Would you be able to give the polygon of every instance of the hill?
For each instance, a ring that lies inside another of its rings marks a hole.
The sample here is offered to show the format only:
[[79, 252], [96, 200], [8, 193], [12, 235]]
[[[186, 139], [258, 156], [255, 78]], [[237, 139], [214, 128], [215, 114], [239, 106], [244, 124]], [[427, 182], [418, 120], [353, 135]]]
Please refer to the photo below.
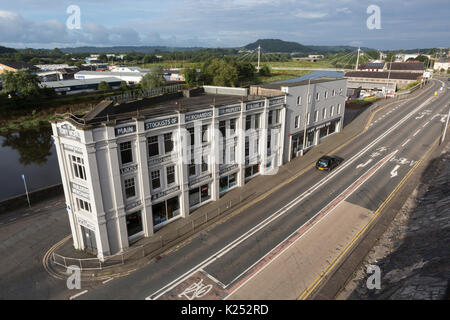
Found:
[[285, 41], [278, 39], [260, 39], [255, 42], [248, 44], [243, 48], [250, 50], [254, 50], [258, 48], [258, 45], [262, 47], [264, 51], [269, 52], [275, 52], [290, 53], [295, 52], [308, 53], [312, 53], [312, 49], [308, 47], [295, 42], [291, 42]]

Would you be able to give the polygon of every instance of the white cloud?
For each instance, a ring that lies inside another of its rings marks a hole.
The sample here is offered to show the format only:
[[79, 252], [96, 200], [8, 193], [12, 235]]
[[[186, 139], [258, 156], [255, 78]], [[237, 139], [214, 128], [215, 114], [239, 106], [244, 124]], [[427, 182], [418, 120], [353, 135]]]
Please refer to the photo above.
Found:
[[320, 19], [325, 17], [329, 15], [328, 14], [327, 12], [313, 11], [308, 11], [300, 9], [301, 10], [297, 10], [294, 15], [299, 18], [308, 19]]

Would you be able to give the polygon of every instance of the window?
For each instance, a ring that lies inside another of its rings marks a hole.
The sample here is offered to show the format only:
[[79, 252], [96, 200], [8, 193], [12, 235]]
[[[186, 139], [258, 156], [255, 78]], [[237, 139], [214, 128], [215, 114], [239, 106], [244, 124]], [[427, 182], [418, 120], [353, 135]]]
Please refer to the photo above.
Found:
[[329, 98], [328, 97], [328, 91], [325, 91], [324, 96], [325, 99]]
[[78, 198], [76, 198], [79, 210], [83, 210], [88, 212], [92, 212], [91, 210], [91, 206], [89, 202], [82, 200]]
[[333, 117], [334, 115], [334, 106], [331, 106], [330, 109], [330, 117]]
[[190, 137], [190, 144], [192, 147], [195, 143], [195, 141], [194, 128], [190, 128], [186, 129], [188, 130]]
[[311, 94], [309, 94], [308, 97], [308, 103], [311, 103]]
[[275, 113], [276, 117], [275, 115], [275, 123], [280, 123], [280, 115], [281, 111], [280, 110], [276, 110]]
[[158, 140], [158, 136], [148, 137], [148, 143], [149, 157], [157, 156], [159, 153]]
[[168, 134], [164, 134], [164, 146], [165, 152], [166, 154], [172, 151], [173, 149], [172, 133], [166, 133]]
[[160, 176], [160, 170], [154, 170], [156, 171], [152, 171], [151, 173], [152, 189], [157, 189], [161, 187]]
[[339, 94], [342, 95], [343, 89], [341, 87], [339, 90]]
[[299, 119], [300, 117], [299, 116], [295, 116], [294, 125], [295, 128], [299, 128], [299, 124], [300, 120]]
[[166, 172], [167, 170], [167, 184], [169, 185], [175, 183], [175, 166], [168, 166]]
[[208, 171], [208, 166], [207, 159], [202, 158], [201, 171], [204, 172]]
[[120, 148], [121, 160], [122, 164], [126, 164], [132, 162], [133, 162], [133, 160], [131, 142], [130, 141], [128, 142], [120, 143]]
[[255, 117], [255, 129], [259, 129], [260, 127], [260, 120], [261, 114], [256, 114]]
[[255, 138], [254, 151], [255, 154], [258, 154], [259, 152], [259, 138]]
[[246, 137], [245, 144], [245, 155], [246, 157], [249, 156], [249, 139], [250, 138]]
[[135, 179], [133, 178], [129, 178], [131, 179], [125, 179], [124, 183], [125, 187], [125, 194], [127, 199], [134, 197], [136, 195], [135, 186]]
[[302, 97], [300, 96], [298, 96], [297, 99], [297, 105], [301, 105], [302, 101]]
[[126, 215], [126, 222], [128, 237], [131, 237], [140, 233], [143, 231], [141, 210]]
[[337, 107], [337, 114], [340, 114], [341, 112], [341, 104], [338, 104]]
[[236, 119], [231, 119], [230, 122], [230, 135], [233, 135], [235, 133], [236, 125]]
[[208, 140], [208, 125], [202, 125], [202, 142], [205, 143], [203, 142], [208, 142], [209, 138]]
[[332, 96], [335, 96], [336, 95], [336, 91], [337, 90], [333, 89], [332, 94]]
[[224, 121], [220, 121], [219, 124], [219, 129], [222, 135], [222, 138], [225, 138], [226, 136], [226, 122]]
[[318, 91], [316, 94], [316, 100], [319, 101], [320, 95], [320, 94]]
[[322, 111], [322, 119], [326, 119], [326, 115], [327, 111], [326, 113], [327, 109], [325, 107]]
[[271, 146], [271, 134], [269, 133], [267, 137], [267, 148], [268, 150]]
[[307, 116], [306, 124], [310, 124], [310, 111], [309, 113], [308, 111]]
[[189, 176], [194, 176], [196, 173], [196, 167], [194, 157], [194, 155], [192, 155], [191, 162], [188, 166]]
[[314, 114], [314, 121], [317, 122], [319, 118], [319, 115], [317, 109]]
[[233, 145], [230, 149], [230, 164], [233, 163], [235, 163], [235, 151], [236, 147], [234, 146]]
[[158, 225], [161, 223], [171, 219], [172, 218], [180, 214], [179, 198], [175, 197], [154, 205], [152, 207], [153, 222], [154, 226]]
[[273, 121], [273, 111], [269, 111], [268, 120], [268, 125], [271, 125]]
[[86, 176], [84, 164], [84, 162], [82, 158], [74, 156], [71, 156], [72, 165], [74, 177], [85, 180], [87, 179]]
[[251, 117], [252, 116], [248, 115], [246, 117], [246, 130], [249, 130], [251, 127]]

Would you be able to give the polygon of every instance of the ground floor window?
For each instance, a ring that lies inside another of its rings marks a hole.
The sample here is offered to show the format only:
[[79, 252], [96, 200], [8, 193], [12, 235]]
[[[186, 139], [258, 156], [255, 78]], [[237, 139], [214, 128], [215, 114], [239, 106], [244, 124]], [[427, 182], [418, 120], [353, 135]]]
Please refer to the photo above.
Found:
[[333, 121], [329, 127], [329, 134], [335, 133], [337, 129], [337, 125], [339, 122], [340, 121], [335, 121], [334, 123]]
[[293, 136], [292, 139], [292, 153], [291, 157], [294, 158], [296, 157], [298, 151], [302, 150], [303, 146], [303, 135], [299, 135], [297, 136]]
[[224, 192], [233, 187], [237, 185], [237, 173], [236, 173], [220, 178], [219, 183], [219, 192]]
[[309, 147], [314, 145], [314, 141], [315, 131], [313, 131], [307, 134], [306, 148], [307, 147]]
[[97, 253], [97, 246], [96, 241], [95, 232], [83, 226], [81, 226], [81, 230], [83, 239], [84, 247], [86, 250], [90, 251], [95, 254]]
[[248, 178], [253, 176], [260, 172], [260, 164], [256, 164], [245, 168], [245, 178]]
[[153, 224], [155, 226], [167, 221], [180, 214], [179, 196], [177, 196], [152, 206]]
[[135, 212], [134, 212], [126, 216], [126, 221], [128, 236], [129, 238], [133, 236], [138, 234], [143, 231], [142, 219], [142, 215], [140, 210]]
[[189, 206], [192, 207], [202, 203], [210, 199], [211, 197], [211, 191], [208, 183], [199, 187], [194, 188], [190, 190], [189, 191]]
[[320, 139], [328, 135], [328, 126], [325, 127], [320, 129], [319, 133], [319, 137]]

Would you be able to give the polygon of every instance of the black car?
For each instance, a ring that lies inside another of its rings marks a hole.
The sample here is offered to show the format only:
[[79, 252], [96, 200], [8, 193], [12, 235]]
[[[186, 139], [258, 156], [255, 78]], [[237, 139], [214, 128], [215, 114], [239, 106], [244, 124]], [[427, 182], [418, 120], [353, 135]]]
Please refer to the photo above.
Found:
[[316, 169], [323, 171], [327, 171], [329, 172], [339, 165], [341, 163], [341, 159], [335, 157], [329, 156], [323, 156], [317, 161], [316, 165]]

